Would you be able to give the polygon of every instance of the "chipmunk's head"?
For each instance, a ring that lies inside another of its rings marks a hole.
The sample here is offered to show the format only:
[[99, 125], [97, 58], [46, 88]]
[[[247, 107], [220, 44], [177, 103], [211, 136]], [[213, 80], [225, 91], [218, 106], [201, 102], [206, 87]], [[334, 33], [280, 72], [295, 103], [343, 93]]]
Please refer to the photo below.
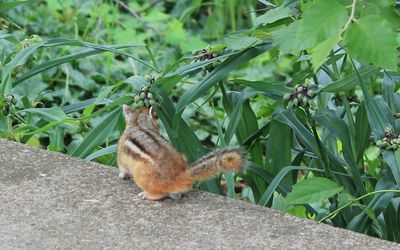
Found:
[[157, 131], [159, 131], [159, 126], [157, 118], [156, 110], [155, 106], [153, 106], [149, 108], [145, 108], [133, 109], [130, 107], [124, 104], [123, 107], [123, 111], [126, 122], [126, 126], [127, 128], [132, 127], [139, 127], [143, 129], [149, 129]]

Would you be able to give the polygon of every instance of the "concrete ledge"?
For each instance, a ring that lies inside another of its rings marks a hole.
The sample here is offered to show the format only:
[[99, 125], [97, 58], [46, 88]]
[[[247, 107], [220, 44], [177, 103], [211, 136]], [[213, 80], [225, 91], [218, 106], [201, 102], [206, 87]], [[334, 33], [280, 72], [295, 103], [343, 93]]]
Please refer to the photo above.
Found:
[[161, 202], [144, 201], [136, 197], [139, 191], [131, 181], [122, 181], [117, 178], [118, 170], [67, 156], [53, 153], [0, 139], [0, 249], [159, 249], [163, 248], [196, 249], [242, 249], [246, 248], [283, 249], [400, 249], [400, 245], [318, 223], [301, 219], [255, 205], [193, 190], [178, 201], [168, 200]]

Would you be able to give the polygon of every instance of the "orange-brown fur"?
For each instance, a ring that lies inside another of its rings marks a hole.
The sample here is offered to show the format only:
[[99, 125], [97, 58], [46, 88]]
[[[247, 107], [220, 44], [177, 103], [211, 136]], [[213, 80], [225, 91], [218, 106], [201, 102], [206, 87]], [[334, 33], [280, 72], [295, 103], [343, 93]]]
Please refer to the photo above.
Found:
[[144, 191], [143, 197], [152, 200], [157, 200], [173, 194], [180, 193], [190, 190], [194, 181], [207, 179], [217, 174], [222, 171], [238, 171], [242, 166], [244, 161], [243, 157], [238, 149], [217, 151], [207, 155], [197, 161], [189, 168], [185, 157], [174, 148], [159, 133], [159, 126], [157, 121], [155, 111], [150, 114], [148, 108], [144, 108], [133, 110], [124, 104], [124, 113], [126, 121], [126, 128], [118, 143], [118, 164], [123, 172], [129, 172], [138, 186]]

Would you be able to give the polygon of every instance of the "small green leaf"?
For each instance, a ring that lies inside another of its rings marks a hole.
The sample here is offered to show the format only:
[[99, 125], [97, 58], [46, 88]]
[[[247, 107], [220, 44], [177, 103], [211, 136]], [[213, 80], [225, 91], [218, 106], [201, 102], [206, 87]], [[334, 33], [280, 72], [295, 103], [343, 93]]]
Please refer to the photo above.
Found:
[[343, 187], [338, 186], [338, 184], [331, 180], [327, 178], [319, 177], [313, 177], [315, 178], [306, 179], [300, 182], [293, 186], [293, 191], [287, 195], [286, 201], [290, 204], [307, 204], [315, 202], [323, 201], [342, 191]]
[[397, 34], [392, 29], [392, 25], [383, 18], [379, 16], [368, 16], [361, 18], [353, 24], [352, 24], [345, 34], [344, 42], [350, 55], [357, 59], [366, 63], [371, 63], [377, 66], [395, 70], [397, 62], [397, 45], [396, 38]]

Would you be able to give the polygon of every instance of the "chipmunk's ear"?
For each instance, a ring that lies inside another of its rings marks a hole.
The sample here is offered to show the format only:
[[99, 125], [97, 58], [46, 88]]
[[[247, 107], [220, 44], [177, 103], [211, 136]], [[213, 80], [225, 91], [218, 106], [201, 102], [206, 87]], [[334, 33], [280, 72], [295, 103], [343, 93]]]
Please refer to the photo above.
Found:
[[123, 113], [126, 121], [130, 120], [132, 118], [134, 111], [134, 110], [127, 105], [123, 104], [122, 109], [123, 107]]

